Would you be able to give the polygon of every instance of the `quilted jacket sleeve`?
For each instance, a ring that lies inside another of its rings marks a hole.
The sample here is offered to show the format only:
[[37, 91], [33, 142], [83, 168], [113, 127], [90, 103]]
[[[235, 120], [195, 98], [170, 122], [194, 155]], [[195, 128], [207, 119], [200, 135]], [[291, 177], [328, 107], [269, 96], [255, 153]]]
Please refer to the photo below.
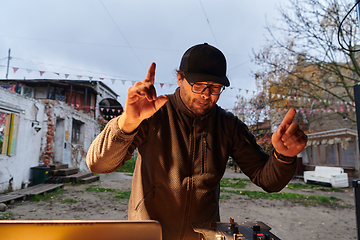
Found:
[[126, 134], [121, 131], [118, 126], [117, 123], [118, 118], [115, 118], [108, 122], [105, 128], [95, 139], [92, 143], [87, 153], [86, 162], [89, 168], [92, 172], [99, 173], [108, 173], [113, 171], [123, 166], [125, 161], [130, 159], [132, 153], [136, 148], [136, 144], [135, 137], [138, 133], [138, 129], [130, 134]]
[[296, 169], [296, 160], [290, 163], [281, 162], [274, 157], [273, 150], [270, 155], [265, 153], [261, 147], [256, 142], [255, 136], [249, 131], [246, 125], [239, 121], [238, 122], [235, 133], [235, 143], [233, 147], [232, 156], [234, 160], [245, 174], [250, 178], [252, 182], [259, 186], [268, 192], [277, 192], [282, 190], [292, 178]]

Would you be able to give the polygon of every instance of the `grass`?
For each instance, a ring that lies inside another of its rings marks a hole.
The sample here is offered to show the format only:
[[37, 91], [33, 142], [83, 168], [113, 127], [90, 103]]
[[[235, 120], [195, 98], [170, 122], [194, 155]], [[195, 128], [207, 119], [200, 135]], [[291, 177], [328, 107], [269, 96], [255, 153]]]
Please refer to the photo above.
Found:
[[[300, 203], [306, 206], [310, 205], [314, 206], [323, 205], [330, 205], [347, 207], [339, 204], [340, 199], [330, 196], [310, 196], [294, 193], [288, 193], [284, 192], [276, 193], [269, 193], [261, 191], [235, 190], [227, 189], [223, 189], [224, 187], [236, 189], [244, 189], [248, 183], [251, 183], [249, 179], [231, 178], [233, 179], [223, 178], [220, 183], [222, 193], [231, 193], [239, 195], [245, 195], [252, 199], [257, 199], [282, 200], [288, 200], [295, 203]], [[289, 183], [286, 187], [293, 190], [310, 189], [321, 191], [334, 192], [344, 192], [344, 190], [336, 188], [324, 187], [316, 185], [312, 185], [299, 183]], [[223, 194], [220, 197], [220, 199], [230, 199], [231, 196]]]
[[91, 192], [116, 192], [117, 190], [109, 188], [100, 188], [96, 186], [93, 185], [91, 186], [87, 188], [86, 187], [86, 191]]
[[93, 192], [115, 193], [115, 199], [119, 200], [119, 201], [123, 200], [131, 198], [130, 197], [130, 195], [131, 191], [123, 191], [110, 188], [100, 188], [95, 186], [91, 186], [87, 188], [86, 187], [86, 191]]
[[227, 195], [220, 195], [220, 197], [218, 198], [223, 199], [231, 199], [231, 196]]
[[12, 220], [12, 212], [10, 211], [5, 212], [3, 215], [0, 215], [0, 220]]
[[64, 203], [77, 203], [78, 201], [73, 199], [67, 198], [66, 199], [62, 199], [61, 202]]
[[314, 206], [323, 205], [332, 205], [337, 203], [341, 200], [335, 197], [319, 196], [308, 196], [300, 194], [294, 193], [288, 193], [284, 192], [276, 193], [269, 193], [258, 191], [237, 190], [233, 190], [221, 189], [222, 192], [238, 194], [239, 195], [245, 195], [252, 199], [258, 199], [281, 200], [288, 200], [295, 203], [300, 203], [305, 205], [306, 206], [310, 205]]
[[61, 188], [57, 188], [53, 191], [48, 193], [45, 193], [41, 195], [36, 195], [30, 199], [30, 201], [35, 202], [43, 201], [43, 200], [47, 199], [51, 199], [56, 195], [62, 194], [63, 192]]
[[122, 200], [129, 199], [130, 197], [131, 191], [119, 191], [115, 197], [116, 199], [121, 201]]
[[135, 168], [136, 159], [135, 158], [131, 158], [130, 160], [125, 161], [124, 166], [116, 170], [116, 172], [122, 172], [133, 173]]
[[324, 187], [317, 185], [312, 185], [300, 183], [289, 183], [286, 187], [290, 189], [312, 189], [320, 191], [340, 192], [344, 192], [344, 190], [343, 189], [328, 187]]
[[233, 178], [232, 179], [226, 178], [222, 178], [220, 182], [220, 187], [224, 187], [239, 188], [245, 188], [248, 183], [251, 183], [249, 179]]

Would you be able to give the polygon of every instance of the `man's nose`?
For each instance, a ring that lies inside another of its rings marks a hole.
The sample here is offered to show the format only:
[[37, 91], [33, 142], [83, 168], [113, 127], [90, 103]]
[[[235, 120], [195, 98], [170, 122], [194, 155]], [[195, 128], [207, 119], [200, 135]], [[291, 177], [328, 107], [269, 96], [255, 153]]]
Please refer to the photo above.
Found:
[[211, 91], [209, 86], [208, 86], [203, 90], [202, 95], [204, 97], [209, 98], [211, 94]]

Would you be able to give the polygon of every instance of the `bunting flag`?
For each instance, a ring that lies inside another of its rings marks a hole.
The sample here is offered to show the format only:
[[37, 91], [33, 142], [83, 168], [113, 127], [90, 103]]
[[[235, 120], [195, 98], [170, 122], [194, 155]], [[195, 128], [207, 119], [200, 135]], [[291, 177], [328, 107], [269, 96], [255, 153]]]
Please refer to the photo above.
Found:
[[[131, 82], [131, 83], [133, 86], [136, 82], [137, 81], [120, 79], [112, 78], [106, 78], [109, 79], [113, 85], [115, 82], [115, 81], [119, 80], [121, 81], [124, 86], [126, 82]], [[41, 77], [47, 71], [30, 69], [25, 69], [29, 75], [32, 71], [38, 71], [40, 74]], [[171, 88], [173, 87], [178, 85], [171, 83], [167, 84], [163, 83], [158, 83], [162, 89], [165, 85]], [[54, 74], [58, 76], [62, 75], [62, 73], [65, 77], [65, 79], [68, 79], [70, 75], [71, 74], [66, 73], [52, 72]], [[93, 76], [89, 76], [79, 75], [81, 74], [76, 75], [74, 74], [79, 80], [83, 78], [81, 77], [88, 77], [91, 82], [94, 79]], [[252, 92], [253, 95], [257, 94], [256, 93], [256, 91], [251, 91], [247, 89], [245, 89], [247, 95], [248, 94]], [[243, 90], [232, 86], [228, 88], [231, 90], [238, 89], [239, 93], [240, 92]], [[12, 67], [15, 74], [20, 68], [16, 67]], [[101, 77], [97, 78], [101, 80], [102, 81], [106, 79], [103, 77]], [[1, 67], [5, 67], [7, 66], [1, 65], [0, 66]], [[277, 96], [280, 97], [280, 96], [281, 95]]]
[[[302, 111], [300, 112], [308, 114], [321, 113], [336, 113], [340, 112], [342, 113], [346, 111], [348, 112], [355, 111], [355, 102], [337, 101], [333, 100], [321, 99], [317, 99], [308, 97], [296, 96], [289, 96], [281, 94], [275, 93], [270, 93], [271, 99], [286, 100], [293, 101], [299, 104], [310, 104], [310, 103], [314, 106], [318, 104], [326, 105], [320, 108], [308, 109], [297, 109], [297, 112]], [[114, 78], [108, 78], [114, 85], [115, 81], [120, 80], [123, 85], [124, 85], [128, 82], [133, 85], [137, 82], [133, 80], [118, 79]], [[243, 90], [248, 94], [252, 92], [253, 95], [255, 95], [257, 91], [250, 91], [249, 89], [245, 89], [237, 88], [232, 86], [228, 88], [231, 90], [237, 89], [239, 93]], [[24, 68], [29, 75], [33, 71], [38, 71], [41, 77], [46, 71], [39, 70], [29, 69]], [[162, 82], [157, 84], [162, 88], [166, 85], [170, 88], [178, 85], [172, 83], [166, 84]], [[93, 76], [74, 75], [80, 80], [83, 77], [88, 77], [91, 82], [93, 80]], [[67, 74], [56, 72], [52, 73], [58, 76], [64, 74], [66, 80], [69, 78], [70, 74]], [[15, 67], [11, 66], [14, 72], [18, 74], [18, 70], [23, 68]], [[249, 111], [254, 111], [251, 109], [241, 109], [240, 112]], [[282, 111], [286, 112], [288, 110], [277, 109], [276, 111], [282, 112]], [[99, 77], [100, 80], [105, 80], [105, 77]], [[7, 67], [0, 64], [0, 68]], [[260, 110], [260, 112], [265, 112], [265, 110]]]

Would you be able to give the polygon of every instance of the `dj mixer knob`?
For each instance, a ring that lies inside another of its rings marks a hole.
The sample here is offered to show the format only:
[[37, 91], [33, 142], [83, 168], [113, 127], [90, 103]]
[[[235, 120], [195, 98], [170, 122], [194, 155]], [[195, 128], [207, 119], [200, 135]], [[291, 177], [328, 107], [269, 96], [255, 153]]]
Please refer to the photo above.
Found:
[[270, 232], [271, 228], [264, 223], [259, 221], [250, 221], [240, 222], [236, 223], [233, 218], [231, 218], [229, 223], [220, 222], [216, 222], [196, 224], [193, 225], [194, 231], [200, 233], [203, 240], [280, 240], [279, 238]]

